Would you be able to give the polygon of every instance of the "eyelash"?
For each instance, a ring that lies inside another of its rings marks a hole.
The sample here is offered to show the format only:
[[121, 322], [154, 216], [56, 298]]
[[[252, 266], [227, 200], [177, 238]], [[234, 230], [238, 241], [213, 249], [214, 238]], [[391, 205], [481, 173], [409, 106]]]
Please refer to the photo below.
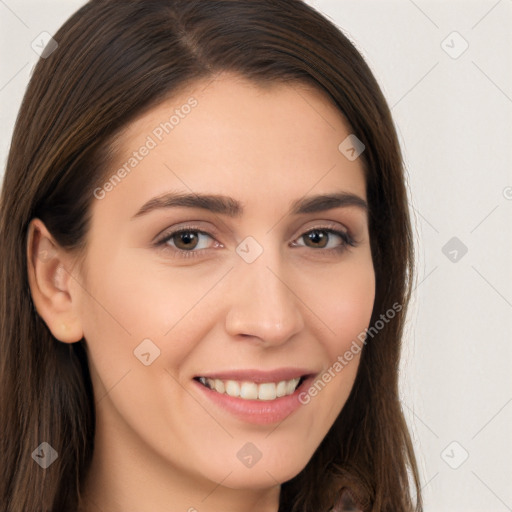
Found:
[[[171, 250], [177, 258], [189, 258], [200, 257], [204, 251], [208, 251], [210, 249], [188, 250], [179, 249], [166, 244], [176, 236], [183, 233], [197, 233], [206, 235], [215, 240], [211, 234], [202, 230], [196, 226], [190, 225], [171, 232], [165, 235], [159, 240], [155, 241], [155, 246], [160, 247], [165, 250]], [[355, 239], [346, 232], [336, 229], [332, 226], [319, 226], [308, 230], [297, 238], [300, 239], [310, 233], [318, 231], [336, 235], [341, 238], [342, 244], [334, 248], [326, 249], [317, 249], [311, 248], [312, 250], [319, 251], [330, 254], [340, 254], [349, 246], [356, 247], [358, 244]], [[307, 248], [307, 246], [299, 246]]]

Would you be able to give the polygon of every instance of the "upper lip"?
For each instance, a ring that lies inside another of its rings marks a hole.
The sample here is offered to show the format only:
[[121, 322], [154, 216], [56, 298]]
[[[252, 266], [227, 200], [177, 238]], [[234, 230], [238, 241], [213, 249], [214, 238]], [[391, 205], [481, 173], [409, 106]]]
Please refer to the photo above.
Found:
[[286, 381], [294, 379], [313, 375], [317, 373], [308, 369], [300, 368], [280, 368], [268, 371], [253, 369], [248, 369], [230, 370], [215, 372], [209, 372], [195, 376], [196, 378], [201, 377], [223, 380], [245, 381], [257, 383], [262, 383]]

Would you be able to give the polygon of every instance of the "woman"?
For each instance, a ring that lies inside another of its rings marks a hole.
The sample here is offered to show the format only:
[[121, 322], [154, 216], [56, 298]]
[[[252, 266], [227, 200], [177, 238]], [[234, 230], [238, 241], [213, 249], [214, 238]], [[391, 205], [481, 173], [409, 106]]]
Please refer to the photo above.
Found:
[[299, 0], [93, 0], [80, 9], [54, 36], [57, 43], [36, 66], [19, 114], [4, 179], [1, 204], [1, 450], [0, 501], [6, 511], [267, 511], [421, 511], [418, 474], [411, 442], [398, 399], [397, 370], [413, 267], [411, 232], [401, 156], [389, 109], [367, 65], [344, 35], [320, 14]]

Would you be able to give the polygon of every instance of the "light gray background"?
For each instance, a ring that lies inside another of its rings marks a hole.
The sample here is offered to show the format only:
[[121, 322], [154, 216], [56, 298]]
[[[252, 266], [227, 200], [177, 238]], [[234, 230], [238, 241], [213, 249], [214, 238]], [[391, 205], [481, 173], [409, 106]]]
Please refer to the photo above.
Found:
[[[352, 40], [370, 64], [392, 108], [406, 160], [417, 241], [418, 275], [408, 327], [402, 367], [403, 407], [412, 431], [419, 460], [427, 512], [451, 512], [512, 511], [512, 228], [512, 0], [467, 1], [399, 0], [310, 0], [311, 4], [331, 18]], [[14, 121], [29, 77], [37, 58], [30, 44], [43, 30], [52, 34], [84, 1], [72, 0], [35, 1], [0, 0], [0, 121], [3, 131], [0, 140], [0, 169], [3, 174]], [[442, 248], [455, 236], [456, 245]], [[459, 57], [466, 40], [468, 47]], [[468, 252], [461, 256], [464, 245]]]

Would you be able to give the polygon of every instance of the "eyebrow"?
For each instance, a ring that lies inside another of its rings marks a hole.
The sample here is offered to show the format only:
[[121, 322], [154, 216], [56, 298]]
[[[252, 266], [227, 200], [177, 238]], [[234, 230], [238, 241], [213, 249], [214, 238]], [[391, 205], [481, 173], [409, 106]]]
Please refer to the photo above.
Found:
[[[244, 208], [241, 202], [224, 195], [176, 193], [171, 192], [151, 199], [144, 204], [132, 218], [137, 218], [156, 210], [178, 207], [197, 208], [232, 217], [239, 217], [243, 215]], [[338, 193], [316, 195], [302, 198], [292, 202], [289, 213], [295, 215], [321, 212], [336, 208], [347, 207], [357, 207], [367, 212], [368, 206], [366, 201], [356, 194], [345, 192], [336, 192]]]

